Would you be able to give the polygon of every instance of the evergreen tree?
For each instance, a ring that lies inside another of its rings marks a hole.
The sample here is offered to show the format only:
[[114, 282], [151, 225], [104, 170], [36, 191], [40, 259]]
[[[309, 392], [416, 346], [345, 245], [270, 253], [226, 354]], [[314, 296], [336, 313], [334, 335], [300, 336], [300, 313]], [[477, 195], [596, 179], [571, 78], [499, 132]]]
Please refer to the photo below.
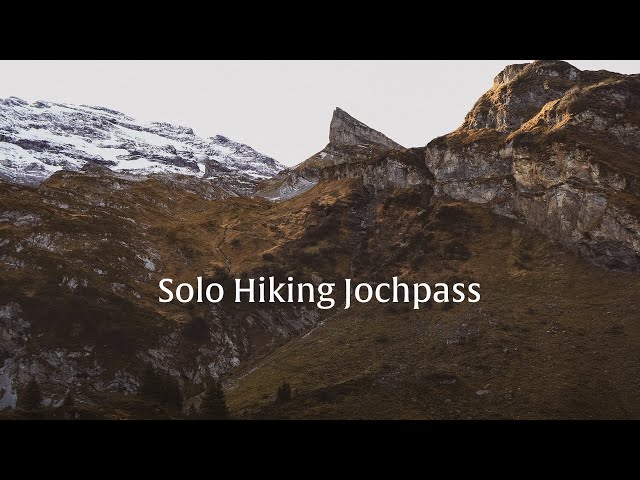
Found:
[[161, 397], [163, 396], [163, 390], [162, 380], [160, 376], [153, 368], [147, 367], [144, 372], [141, 381], [140, 394], [144, 399], [149, 400], [161, 401]]
[[71, 408], [75, 407], [75, 401], [73, 397], [70, 392], [68, 392], [65, 397], [62, 406], [67, 408]]
[[174, 378], [170, 376], [165, 376], [165, 404], [179, 411], [183, 410], [182, 409], [183, 403], [183, 396], [180, 387], [179, 383]]
[[228, 418], [229, 414], [223, 389], [221, 383], [217, 381], [212, 381], [208, 383], [207, 388], [202, 401], [201, 409], [201, 413], [203, 417], [208, 419], [219, 420]]
[[150, 401], [154, 401], [171, 408], [181, 410], [183, 402], [182, 394], [179, 383], [171, 376], [158, 373], [152, 367], [147, 367], [142, 377], [140, 392], [141, 396], [146, 400]]
[[193, 404], [189, 406], [186, 412], [186, 416], [191, 419], [195, 418], [197, 416], [197, 412]]
[[33, 377], [25, 387], [20, 399], [22, 408], [29, 411], [35, 410], [40, 408], [42, 401], [42, 397], [40, 387], [37, 381]]
[[291, 394], [291, 385], [287, 382], [283, 382], [279, 387], [277, 391], [276, 398], [276, 403], [285, 403], [291, 400], [292, 395]]

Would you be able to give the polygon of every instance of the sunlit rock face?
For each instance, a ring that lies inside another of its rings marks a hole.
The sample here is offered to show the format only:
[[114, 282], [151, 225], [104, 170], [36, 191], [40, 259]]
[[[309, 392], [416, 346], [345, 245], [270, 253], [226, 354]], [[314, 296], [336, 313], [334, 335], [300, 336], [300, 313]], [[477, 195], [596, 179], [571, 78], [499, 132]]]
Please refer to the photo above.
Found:
[[612, 268], [638, 271], [640, 267], [639, 177], [640, 173], [640, 76], [618, 74], [604, 71], [592, 72], [579, 70], [565, 62], [540, 61], [529, 64], [509, 66], [495, 78], [493, 87], [481, 97], [457, 130], [430, 142], [425, 151], [425, 163], [434, 178], [435, 194], [487, 204], [497, 213], [518, 218], [579, 251], [596, 262]]

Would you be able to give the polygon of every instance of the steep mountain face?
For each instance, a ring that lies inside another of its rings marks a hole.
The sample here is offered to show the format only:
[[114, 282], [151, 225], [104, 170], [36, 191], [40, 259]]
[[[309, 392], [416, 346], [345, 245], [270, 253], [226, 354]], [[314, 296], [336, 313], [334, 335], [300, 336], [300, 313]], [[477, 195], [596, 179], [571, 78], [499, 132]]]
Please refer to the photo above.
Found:
[[[581, 71], [564, 62], [541, 62], [509, 66], [495, 78], [494, 85], [476, 104], [460, 128], [420, 149], [427, 169], [422, 181], [408, 189], [406, 183], [370, 200], [377, 203], [368, 242], [358, 249], [359, 258], [375, 259], [376, 267], [359, 264], [370, 280], [391, 270], [407, 277], [440, 281], [448, 275], [455, 279], [482, 279], [483, 292], [482, 306], [458, 306], [412, 313], [393, 306], [368, 305], [359, 311], [342, 312], [307, 335], [296, 338], [257, 363], [251, 362], [230, 377], [228, 396], [235, 411], [256, 418], [633, 418], [640, 416], [640, 396], [636, 391], [640, 364], [634, 351], [640, 344], [638, 317], [639, 270], [640, 76]], [[263, 396], [274, 391], [284, 378], [298, 391], [291, 403], [277, 404]], [[333, 171], [335, 167], [327, 165], [320, 173]]]
[[595, 72], [581, 71], [564, 62], [539, 61], [529, 64], [509, 66], [495, 78], [493, 87], [480, 99], [455, 132], [430, 142], [425, 152], [426, 164], [433, 175], [435, 194], [485, 204], [496, 212], [523, 221], [607, 267], [635, 271], [640, 268], [640, 75], [624, 75], [603, 71]]
[[218, 179], [233, 193], [247, 193], [258, 180], [271, 177], [284, 167], [277, 162], [246, 145], [235, 142], [221, 135], [209, 138], [200, 138], [189, 128], [163, 123], [143, 124], [119, 112], [101, 107], [78, 106], [40, 101], [30, 104], [18, 98], [12, 97], [0, 101], [0, 178], [24, 184], [38, 184], [59, 170], [79, 170], [86, 165], [106, 167], [114, 171], [135, 174], [177, 174]]
[[418, 150], [406, 149], [384, 135], [352, 117], [340, 108], [336, 108], [330, 124], [329, 143], [324, 149], [293, 168], [284, 170], [274, 177], [258, 184], [257, 195], [274, 200], [280, 200], [290, 198], [308, 190], [322, 180], [340, 178], [364, 178], [366, 183], [379, 189], [395, 186], [399, 187], [425, 183], [430, 177]]

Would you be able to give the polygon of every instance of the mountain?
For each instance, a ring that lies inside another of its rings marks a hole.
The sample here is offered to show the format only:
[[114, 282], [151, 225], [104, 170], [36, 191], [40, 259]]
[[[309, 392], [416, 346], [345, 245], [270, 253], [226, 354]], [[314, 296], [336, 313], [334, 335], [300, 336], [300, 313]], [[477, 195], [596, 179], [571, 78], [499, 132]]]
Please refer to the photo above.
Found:
[[256, 195], [275, 200], [281, 200], [297, 195], [310, 189], [323, 179], [343, 177], [366, 177], [370, 183], [403, 185], [407, 183], [421, 183], [426, 172], [423, 159], [382, 134], [354, 118], [340, 108], [336, 108], [333, 113], [329, 131], [329, 142], [325, 148], [293, 168], [283, 170], [273, 178], [262, 181], [257, 187]]
[[[184, 418], [199, 407], [208, 378], [221, 378], [232, 416], [240, 418], [409, 418], [432, 419], [503, 418], [637, 418], [640, 414], [640, 316], [640, 279], [637, 268], [637, 159], [640, 95], [637, 77], [606, 72], [582, 72], [565, 63], [545, 61], [507, 67], [454, 132], [420, 147], [404, 148], [339, 109], [333, 115], [327, 148], [298, 165], [257, 182], [255, 195], [231, 196], [223, 183], [184, 174], [134, 175], [96, 166], [74, 171], [58, 171], [37, 185], [0, 182], [0, 408], [17, 406], [30, 379], [39, 382], [47, 408], [33, 414], [13, 410], [3, 415], [12, 418], [71, 416], [83, 418]], [[314, 283], [351, 280], [375, 285], [397, 275], [405, 282], [481, 283], [480, 303], [428, 303], [418, 311], [397, 302], [358, 304], [347, 310], [340, 307], [345, 292], [337, 292], [337, 308], [321, 311], [313, 303], [265, 304], [158, 303], [158, 283], [163, 277], [194, 284], [197, 276], [229, 286], [234, 278], [273, 277]], [[282, 381], [291, 384], [291, 401], [274, 402]], [[76, 410], [59, 407], [67, 394], [75, 398]]]
[[[482, 204], [496, 213], [526, 223], [597, 263], [613, 269], [640, 271], [640, 106], [640, 75], [625, 75], [604, 71], [580, 71], [564, 61], [538, 61], [528, 64], [507, 66], [495, 79], [493, 87], [479, 99], [456, 131], [432, 141], [425, 147], [405, 149], [358, 122], [339, 109], [334, 113], [329, 144], [324, 150], [292, 169], [285, 170], [259, 184], [257, 193], [271, 199], [287, 198], [310, 188], [323, 178], [362, 178], [366, 183], [383, 187], [389, 183], [398, 186], [425, 184], [432, 186], [435, 195]], [[340, 133], [345, 127], [358, 133]]]
[[293, 335], [307, 330], [321, 318], [316, 310], [306, 305], [279, 305], [263, 309], [244, 304], [159, 303], [159, 280], [165, 278], [195, 283], [196, 275], [228, 285], [237, 276], [290, 273], [304, 279], [295, 255], [272, 266], [271, 255], [302, 231], [307, 207], [304, 203], [277, 204], [240, 197], [218, 195], [215, 185], [204, 179], [196, 182], [165, 176], [127, 176], [107, 170], [59, 171], [37, 187], [0, 182], [0, 270], [0, 408], [16, 406], [20, 386], [35, 377], [43, 387], [46, 404], [58, 404], [70, 391], [80, 404], [104, 408], [130, 404], [142, 387], [145, 369], [150, 366], [177, 379], [185, 393], [185, 409], [196, 400], [207, 377], [223, 375], [248, 357], [263, 354]]
[[17, 183], [38, 184], [60, 170], [79, 170], [86, 166], [104, 166], [114, 171], [135, 174], [177, 174], [215, 179], [222, 178], [231, 191], [246, 193], [257, 180], [273, 176], [284, 166], [248, 146], [219, 135], [208, 138], [199, 137], [189, 128], [156, 122], [144, 124], [116, 111], [101, 107], [79, 106], [40, 101], [30, 104], [18, 98], [12, 97], [0, 101], [0, 177]]

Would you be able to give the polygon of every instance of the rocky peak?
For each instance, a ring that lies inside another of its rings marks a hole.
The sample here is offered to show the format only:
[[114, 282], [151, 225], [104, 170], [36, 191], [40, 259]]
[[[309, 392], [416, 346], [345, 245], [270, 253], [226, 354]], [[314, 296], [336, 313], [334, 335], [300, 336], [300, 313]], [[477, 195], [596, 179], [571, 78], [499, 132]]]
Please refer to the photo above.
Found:
[[553, 61], [545, 60], [524, 64], [509, 65], [495, 77], [493, 87], [481, 97], [465, 119], [463, 128], [475, 129], [488, 128], [506, 132], [514, 131], [540, 111], [545, 104], [563, 97], [571, 89], [581, 84], [581, 71], [564, 61]]
[[12, 96], [5, 99], [0, 99], [0, 103], [7, 106], [19, 106], [28, 105], [28, 103], [24, 100], [14, 96]]
[[362, 145], [377, 145], [389, 148], [404, 148], [380, 132], [373, 129], [356, 119], [340, 108], [335, 108], [330, 126], [329, 143], [334, 147], [340, 147]]
[[526, 64], [514, 64], [506, 66], [494, 79], [494, 88], [508, 83], [515, 79], [529, 64], [525, 63]]
[[227, 137], [219, 134], [209, 138], [215, 142], [215, 143], [220, 144], [226, 144], [231, 142], [231, 140]]
[[555, 61], [544, 60], [528, 63], [507, 65], [494, 79], [494, 88], [503, 86], [517, 79], [522, 74], [522, 79], [526, 81], [527, 78], [534, 76], [550, 78], [563, 78], [567, 80], [574, 81], [578, 80], [580, 71], [567, 62], [561, 61]]
[[543, 61], [535, 61], [529, 64], [528, 67], [532, 74], [543, 77], [552, 78], [562, 78], [570, 81], [575, 82], [580, 80], [580, 70], [567, 62], [561, 61], [541, 60]]

